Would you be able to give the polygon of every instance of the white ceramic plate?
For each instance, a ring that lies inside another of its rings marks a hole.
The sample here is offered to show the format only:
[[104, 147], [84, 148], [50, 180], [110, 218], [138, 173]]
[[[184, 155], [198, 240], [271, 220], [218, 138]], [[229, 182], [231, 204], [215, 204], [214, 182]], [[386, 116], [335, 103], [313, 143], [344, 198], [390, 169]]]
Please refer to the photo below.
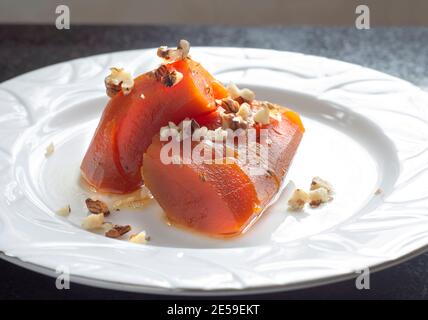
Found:
[[[286, 212], [287, 188], [279, 200], [246, 235], [232, 240], [213, 240], [170, 227], [164, 222], [162, 212], [154, 200], [141, 210], [125, 210], [111, 215], [111, 221], [131, 224], [134, 230], [146, 230], [152, 239], [149, 245], [136, 245], [87, 232], [78, 226], [86, 213], [84, 200], [90, 193], [79, 179], [79, 166], [106, 102], [103, 81], [110, 66], [121, 66], [137, 75], [160, 64], [154, 49], [113, 53], [75, 60], [40, 69], [0, 84], [0, 247], [4, 258], [34, 270], [54, 275], [56, 267], [65, 266], [70, 269], [72, 281], [110, 288], [143, 292], [186, 294], [233, 294], [280, 290], [309, 286], [354, 276], [356, 271], [366, 267], [378, 268], [388, 266], [425, 249], [428, 241], [428, 94], [402, 80], [371, 70], [347, 63], [302, 54], [254, 49], [228, 48], [192, 48], [192, 55], [220, 79], [252, 88], [260, 99], [267, 99], [293, 108], [301, 114], [307, 130], [287, 178], [299, 186], [307, 188], [312, 177], [318, 175], [332, 182], [336, 190], [335, 201], [321, 208], [296, 214]], [[59, 217], [53, 212], [67, 204], [72, 206], [70, 218]], [[45, 149], [53, 141], [56, 151], [48, 158], [44, 157]]]

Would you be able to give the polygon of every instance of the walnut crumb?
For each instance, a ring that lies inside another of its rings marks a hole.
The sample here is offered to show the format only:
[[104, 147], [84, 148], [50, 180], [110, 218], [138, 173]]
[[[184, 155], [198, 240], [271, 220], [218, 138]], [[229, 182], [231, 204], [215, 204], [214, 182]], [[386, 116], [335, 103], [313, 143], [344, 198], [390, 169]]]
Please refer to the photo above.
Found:
[[374, 194], [377, 195], [379, 195], [383, 193], [383, 190], [380, 188], [378, 188], [375, 192]]
[[121, 91], [126, 95], [130, 93], [134, 85], [134, 81], [131, 75], [127, 72], [125, 72], [123, 68], [116, 68], [114, 67], [110, 69], [111, 73], [105, 79], [106, 92], [109, 97], [113, 97]]
[[222, 129], [230, 129], [234, 130], [241, 129], [246, 129], [253, 124], [253, 119], [250, 119], [251, 111], [249, 104], [245, 103], [245, 102], [240, 105], [239, 102], [230, 98], [224, 98], [215, 100], [216, 106], [220, 108], [220, 114], [222, 126]]
[[103, 202], [99, 200], [94, 200], [90, 198], [87, 198], [85, 201], [87, 207], [90, 212], [96, 214], [102, 214], [105, 216], [109, 215], [110, 213], [108, 206]]
[[130, 236], [129, 241], [130, 242], [137, 244], [146, 244], [150, 239], [149, 235], [148, 237], [145, 231], [141, 231], [140, 233], [136, 234]]
[[167, 87], [172, 87], [178, 84], [183, 78], [183, 74], [180, 72], [176, 70], [169, 70], [167, 66], [165, 65], [160, 65], [153, 73], [157, 81], [159, 81], [164, 85]]
[[309, 205], [313, 208], [319, 207], [322, 204], [331, 201], [332, 198], [330, 197], [327, 189], [323, 187], [320, 187], [320, 188], [313, 190], [312, 189], [309, 193]]
[[270, 120], [270, 112], [268, 107], [264, 104], [262, 104], [261, 109], [257, 111], [255, 115], [254, 116], [254, 121], [260, 124], [265, 125], [269, 124]]
[[161, 58], [169, 62], [180, 60], [183, 60], [187, 58], [190, 50], [190, 43], [186, 40], [183, 39], [179, 41], [179, 42], [176, 49], [168, 48], [167, 46], [163, 46], [159, 47], [157, 51], [157, 55]]
[[237, 111], [236, 115], [241, 117], [243, 120], [247, 120], [250, 117], [251, 113], [250, 105], [247, 103], [242, 103], [239, 108], [238, 113]]
[[316, 208], [325, 203], [329, 202], [333, 200], [332, 193], [333, 195], [333, 189], [330, 183], [318, 177], [314, 177], [311, 184], [311, 190], [307, 193], [300, 189], [296, 189], [289, 200], [288, 204], [290, 210], [302, 210], [307, 202], [311, 208]]
[[316, 176], [316, 177], [313, 178], [310, 186], [310, 190], [315, 190], [321, 188], [325, 188], [331, 196], [334, 192], [333, 188], [331, 184], [325, 180], [321, 179], [321, 178]]
[[68, 206], [65, 206], [56, 211], [56, 214], [60, 216], [66, 217], [67, 216], [71, 213], [71, 209], [70, 205], [66, 205]]
[[241, 98], [247, 102], [251, 102], [255, 99], [255, 95], [253, 91], [247, 88], [239, 89], [234, 83], [230, 82], [227, 87], [228, 92], [232, 99], [236, 99]]
[[45, 157], [49, 157], [50, 156], [54, 153], [55, 149], [55, 147], [53, 143], [51, 142], [46, 148], [45, 153]]
[[112, 228], [105, 233], [105, 236], [112, 238], [117, 238], [125, 234], [131, 230], [131, 226], [129, 225], [122, 226], [120, 225], [114, 225]]
[[183, 78], [183, 74], [176, 70], [173, 71], [168, 74], [168, 77], [165, 78], [164, 81], [165, 86], [170, 87], [172, 87], [178, 84]]
[[225, 98], [221, 99], [216, 99], [215, 102], [218, 107], [221, 106], [225, 111], [225, 113], [235, 113], [239, 111], [240, 105], [238, 102], [230, 98]]
[[294, 211], [298, 211], [302, 210], [307, 202], [309, 202], [309, 195], [304, 190], [300, 189], [296, 189], [288, 201], [289, 210]]
[[83, 228], [88, 230], [99, 229], [103, 227], [104, 221], [104, 215], [100, 214], [90, 214], [83, 220], [82, 225]]

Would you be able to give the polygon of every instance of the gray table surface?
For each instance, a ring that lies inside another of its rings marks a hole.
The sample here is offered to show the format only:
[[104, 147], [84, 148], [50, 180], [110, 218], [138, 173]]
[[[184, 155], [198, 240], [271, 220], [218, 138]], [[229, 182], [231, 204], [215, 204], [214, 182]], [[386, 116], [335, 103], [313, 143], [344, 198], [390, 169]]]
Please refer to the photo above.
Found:
[[[80, 57], [121, 50], [156, 47], [160, 44], [174, 45], [178, 39], [184, 38], [189, 40], [193, 46], [230, 46], [264, 48], [293, 51], [323, 56], [354, 63], [379, 70], [405, 79], [423, 88], [428, 90], [428, 28], [395, 27], [391, 28], [376, 28], [362, 31], [347, 27], [274, 27], [170, 26], [72, 26], [70, 30], [56, 30], [54, 26], [24, 26], [0, 25], [0, 82], [24, 73], [47, 65]], [[428, 299], [428, 252], [394, 267], [372, 274], [369, 290], [357, 290], [353, 280], [307, 289], [280, 293], [246, 296], [253, 299], [373, 299]], [[35, 298], [68, 299], [104, 298], [117, 299], [156, 299], [160, 297], [153, 295], [137, 294], [93, 288], [72, 283], [71, 290], [56, 291], [54, 279], [29, 271], [0, 260], [0, 299], [31, 299]]]

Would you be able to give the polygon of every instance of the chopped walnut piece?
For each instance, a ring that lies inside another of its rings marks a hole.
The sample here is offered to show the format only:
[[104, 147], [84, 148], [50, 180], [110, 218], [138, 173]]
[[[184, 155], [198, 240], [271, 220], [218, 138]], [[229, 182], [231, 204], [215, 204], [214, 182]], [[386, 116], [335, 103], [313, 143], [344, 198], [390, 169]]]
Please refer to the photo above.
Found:
[[168, 67], [164, 64], [163, 64], [158, 67], [158, 68], [153, 71], [154, 77], [155, 75], [156, 80], [161, 81], [163, 77], [165, 77], [169, 72]]
[[252, 102], [255, 98], [255, 96], [254, 92], [247, 88], [239, 89], [234, 83], [230, 82], [227, 87], [228, 92], [232, 99], [237, 100], [235, 99], [241, 98], [246, 101], [248, 102]]
[[46, 148], [45, 153], [45, 157], [48, 157], [54, 153], [55, 149], [54, 144], [51, 142]]
[[104, 222], [102, 226], [103, 231], [106, 232], [113, 228], [113, 224], [110, 222]]
[[232, 113], [221, 113], [220, 116], [222, 123], [222, 129], [230, 129], [234, 130], [239, 129], [246, 129], [250, 126], [248, 121], [243, 119], [241, 116], [237, 116], [236, 114]]
[[187, 40], [183, 39], [181, 39], [178, 44], [177, 47], [178, 50], [181, 50], [182, 59], [183, 59], [187, 58], [190, 50], [190, 44]]
[[316, 208], [322, 204], [327, 202], [331, 200], [331, 196], [330, 198], [327, 188], [321, 187], [320, 188], [313, 190], [312, 189], [309, 193], [309, 200], [310, 198], [309, 204], [312, 208]]
[[228, 113], [235, 113], [239, 111], [240, 106], [238, 102], [230, 98], [222, 98], [224, 99], [219, 99], [215, 100], [217, 106], [221, 106], [225, 111], [223, 112]]
[[157, 55], [161, 58], [168, 61], [172, 61], [183, 60], [187, 58], [190, 50], [190, 43], [186, 40], [183, 39], [179, 41], [179, 42], [176, 49], [172, 49], [167, 47], [168, 46], [163, 46], [159, 47], [157, 51]]
[[383, 190], [380, 188], [378, 188], [375, 192], [374, 194], [377, 195], [379, 195], [383, 193]]
[[70, 205], [66, 205], [68, 206], [63, 207], [56, 211], [56, 214], [60, 216], [66, 217], [67, 216], [71, 213], [71, 209]]
[[111, 71], [110, 75], [105, 78], [105, 83], [107, 95], [110, 97], [114, 96], [122, 90], [123, 94], [126, 95], [130, 93], [134, 85], [134, 81], [131, 75], [123, 70], [123, 68], [116, 68], [114, 67], [110, 69]]
[[83, 220], [82, 225], [83, 228], [89, 230], [98, 229], [103, 227], [104, 221], [104, 215], [100, 214], [90, 214]]
[[246, 101], [250, 102], [254, 100], [255, 98], [255, 93], [249, 89], [247, 88], [242, 88], [240, 92], [240, 97], [242, 98]]
[[174, 70], [169, 70], [167, 66], [165, 65], [161, 65], [154, 71], [154, 75], [157, 80], [167, 87], [172, 87], [178, 84], [183, 78], [183, 74], [178, 71]]
[[175, 70], [171, 72], [170, 71], [169, 75], [165, 80], [164, 84], [168, 87], [172, 87], [178, 84], [183, 78], [183, 74], [178, 71]]
[[140, 233], [136, 234], [130, 236], [129, 241], [133, 243], [140, 244], [145, 244], [149, 241], [149, 237], [147, 235], [145, 231], [141, 231]]
[[125, 234], [131, 230], [131, 226], [129, 225], [122, 226], [120, 225], [114, 225], [112, 229], [108, 230], [105, 234], [105, 236], [112, 238], [117, 238]]
[[110, 213], [108, 206], [103, 202], [99, 200], [94, 200], [90, 198], [87, 198], [85, 201], [87, 207], [90, 212], [96, 214], [102, 214], [105, 216], [109, 215]]
[[296, 211], [302, 210], [306, 203], [309, 202], [309, 195], [304, 190], [300, 189], [296, 189], [288, 201], [289, 210]]
[[236, 99], [240, 97], [240, 90], [237, 86], [237, 85], [231, 82], [230, 82], [227, 87], [228, 92], [232, 99]]
[[238, 113], [237, 111], [236, 115], [239, 116], [244, 120], [246, 120], [250, 117], [251, 113], [251, 109], [249, 104], [247, 103], [242, 103], [239, 108]]
[[319, 177], [314, 177], [312, 180], [310, 187], [310, 190], [315, 190], [321, 188], [325, 188], [328, 192], [328, 194], [332, 195], [334, 191], [332, 185], [328, 182], [327, 181], [322, 179]]
[[262, 104], [261, 109], [257, 111], [255, 115], [254, 116], [254, 121], [260, 124], [265, 125], [269, 124], [270, 120], [270, 112], [268, 107], [264, 104]]

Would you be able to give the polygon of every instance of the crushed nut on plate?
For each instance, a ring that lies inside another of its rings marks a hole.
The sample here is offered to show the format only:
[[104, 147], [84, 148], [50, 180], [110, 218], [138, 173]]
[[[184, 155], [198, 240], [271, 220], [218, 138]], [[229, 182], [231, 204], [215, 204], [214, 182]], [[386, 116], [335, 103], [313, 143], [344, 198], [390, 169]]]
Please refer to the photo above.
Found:
[[104, 221], [104, 215], [102, 214], [90, 214], [83, 220], [82, 225], [83, 228], [89, 230], [99, 229], [103, 227]]
[[147, 235], [145, 231], [141, 231], [140, 233], [136, 234], [130, 236], [129, 241], [130, 242], [138, 244], [145, 244], [149, 241], [149, 237]]
[[318, 177], [314, 177], [311, 183], [310, 190], [308, 193], [300, 189], [296, 189], [290, 198], [288, 204], [290, 210], [302, 210], [307, 202], [313, 208], [318, 208], [321, 204], [329, 202], [333, 199], [331, 195], [334, 193], [332, 185], [328, 182]]
[[112, 228], [105, 233], [105, 236], [112, 238], [117, 238], [125, 234], [131, 230], [131, 226], [129, 225], [122, 226], [120, 225], [114, 225]]
[[309, 202], [309, 197], [308, 193], [301, 189], [295, 189], [292, 195], [288, 201], [289, 210], [296, 211], [302, 210], [307, 202]]
[[66, 205], [68, 206], [65, 206], [56, 211], [56, 214], [60, 216], [66, 217], [67, 216], [71, 213], [71, 209], [70, 205]]
[[332, 199], [330, 197], [327, 189], [323, 187], [319, 187], [319, 188], [310, 191], [309, 194], [309, 205], [313, 208], [315, 208], [319, 206], [324, 203], [328, 202]]
[[319, 177], [314, 177], [312, 180], [310, 187], [310, 190], [315, 190], [321, 188], [325, 188], [331, 196], [334, 192], [333, 188], [331, 184], [325, 180], [324, 180]]
[[54, 145], [55, 144], [51, 143], [46, 147], [45, 154], [45, 156], [48, 157], [54, 153], [55, 149]]
[[109, 215], [110, 213], [108, 206], [103, 202], [99, 200], [94, 200], [90, 198], [87, 198], [85, 201], [87, 207], [90, 212], [96, 214], [102, 214], [105, 216]]

